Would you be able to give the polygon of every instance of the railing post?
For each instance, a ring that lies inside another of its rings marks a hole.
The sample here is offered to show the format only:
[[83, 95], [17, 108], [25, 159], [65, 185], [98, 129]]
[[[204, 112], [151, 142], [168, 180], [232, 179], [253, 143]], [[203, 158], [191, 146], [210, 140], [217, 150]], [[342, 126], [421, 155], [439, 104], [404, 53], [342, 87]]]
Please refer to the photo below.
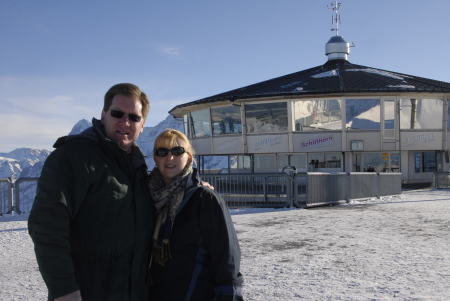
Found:
[[306, 208], [308, 204], [310, 199], [310, 192], [309, 185], [310, 177], [308, 172], [306, 172], [305, 175], [305, 198], [306, 198], [304, 203]]
[[11, 183], [11, 178], [1, 178], [0, 181], [0, 216], [7, 213], [10, 209], [11, 206], [9, 205], [11, 202], [11, 189], [10, 185]]
[[351, 200], [352, 194], [351, 175], [351, 172], [347, 172], [346, 174], [347, 176], [346, 187], [347, 185], [346, 194], [346, 200], [348, 204]]
[[267, 194], [267, 176], [263, 176], [263, 185], [264, 201], [266, 202], [268, 201]]
[[7, 214], [11, 214], [13, 210], [13, 195], [14, 195], [13, 191], [14, 187], [14, 183], [11, 177], [9, 177], [8, 180], [8, 207]]
[[14, 186], [14, 207], [13, 205], [14, 210], [17, 214], [21, 214], [20, 205], [20, 188], [19, 186], [21, 181], [19, 179], [15, 181]]
[[381, 176], [380, 172], [375, 173], [377, 174], [377, 198], [380, 199], [382, 194], [381, 184], [381, 180], [382, 174]]
[[289, 194], [288, 198], [289, 200], [288, 207], [291, 208], [293, 207], [294, 202], [294, 198], [295, 180], [295, 173], [294, 173], [290, 176], [288, 176], [288, 180], [287, 182]]
[[438, 178], [436, 170], [434, 173], [433, 171], [432, 182], [432, 187], [434, 188], [438, 188]]

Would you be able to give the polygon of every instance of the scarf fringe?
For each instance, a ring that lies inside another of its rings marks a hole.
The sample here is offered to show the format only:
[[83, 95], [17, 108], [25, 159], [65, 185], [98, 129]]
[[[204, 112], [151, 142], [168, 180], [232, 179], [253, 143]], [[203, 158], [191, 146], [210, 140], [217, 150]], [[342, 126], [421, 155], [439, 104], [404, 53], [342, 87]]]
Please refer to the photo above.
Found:
[[167, 261], [172, 258], [172, 256], [170, 250], [170, 243], [169, 239], [166, 239], [162, 240], [161, 244], [157, 244], [157, 242], [155, 242], [152, 252], [152, 257], [155, 263], [160, 264], [158, 265], [164, 266]]

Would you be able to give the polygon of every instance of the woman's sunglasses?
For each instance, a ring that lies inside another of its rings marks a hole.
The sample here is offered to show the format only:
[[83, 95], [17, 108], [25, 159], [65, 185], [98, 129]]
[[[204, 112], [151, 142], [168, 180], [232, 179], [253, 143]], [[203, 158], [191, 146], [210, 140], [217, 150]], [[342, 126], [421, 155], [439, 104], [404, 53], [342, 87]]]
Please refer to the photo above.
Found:
[[[125, 113], [119, 110], [110, 109], [110, 115], [115, 118], [120, 119], [125, 115]], [[141, 121], [142, 117], [138, 115], [131, 113], [128, 114], [128, 119], [133, 122], [136, 123], [140, 121]]]
[[176, 146], [170, 149], [166, 148], [158, 148], [154, 150], [154, 155], [158, 157], [163, 157], [167, 156], [169, 152], [174, 156], [179, 156], [185, 153], [186, 152], [184, 148], [180, 146]]

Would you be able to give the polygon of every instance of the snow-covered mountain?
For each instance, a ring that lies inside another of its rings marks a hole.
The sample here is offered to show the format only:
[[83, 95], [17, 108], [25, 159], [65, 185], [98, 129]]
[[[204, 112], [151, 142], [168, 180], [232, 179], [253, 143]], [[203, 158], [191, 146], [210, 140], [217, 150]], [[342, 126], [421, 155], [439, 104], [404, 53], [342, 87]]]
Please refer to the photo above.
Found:
[[5, 157], [0, 157], [0, 178], [3, 178], [14, 177], [21, 172], [21, 167], [19, 161], [11, 158]]
[[[7, 153], [0, 153], [0, 178], [11, 178], [14, 180], [27, 177], [39, 177], [46, 158], [52, 152], [48, 150], [42, 150], [27, 148], [19, 148]], [[172, 128], [183, 131], [183, 122], [178, 119], [174, 119], [170, 114], [167, 118], [154, 127], [145, 127], [137, 143], [145, 156], [149, 169], [152, 169], [154, 165], [152, 157], [152, 149], [154, 141], [157, 135], [165, 129]], [[22, 212], [29, 212], [33, 201], [36, 189], [36, 182], [26, 182], [20, 184], [20, 203]], [[91, 126], [91, 122], [83, 118], [75, 124], [69, 134], [72, 135], [80, 133], [87, 128]], [[0, 191], [5, 192], [7, 183], [0, 183]], [[0, 202], [5, 202], [6, 194], [0, 194]]]
[[[144, 130], [137, 141], [137, 144], [141, 150], [145, 157], [148, 168], [150, 170], [153, 168], [154, 164], [152, 157], [152, 150], [155, 138], [160, 133], [164, 130], [168, 128], [176, 129], [184, 132], [183, 127], [183, 120], [173, 118], [171, 115], [168, 115], [165, 120], [161, 121], [160, 123], [153, 127], [144, 127]], [[69, 135], [79, 134], [84, 130], [92, 125], [91, 122], [87, 121], [86, 119], [82, 119], [74, 125]]]
[[72, 128], [68, 135], [73, 135], [81, 133], [82, 131], [91, 126], [92, 126], [92, 123], [85, 119], [82, 119], [76, 123]]
[[45, 160], [50, 153], [50, 151], [46, 150], [42, 150], [27, 148], [19, 148], [7, 153], [0, 153], [0, 178], [10, 177], [14, 179], [18, 178], [22, 176], [22, 171], [31, 168], [37, 164], [37, 163], [45, 161]]

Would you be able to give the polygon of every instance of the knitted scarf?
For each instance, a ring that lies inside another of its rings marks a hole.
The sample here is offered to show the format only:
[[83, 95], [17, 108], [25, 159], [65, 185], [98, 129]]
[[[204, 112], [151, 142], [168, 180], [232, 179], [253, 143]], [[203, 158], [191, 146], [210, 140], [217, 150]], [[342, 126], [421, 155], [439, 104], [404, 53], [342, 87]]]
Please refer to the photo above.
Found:
[[168, 184], [165, 183], [159, 170], [156, 166], [152, 171], [149, 183], [150, 193], [155, 203], [156, 215], [156, 222], [153, 237], [153, 243], [152, 260], [157, 263], [163, 266], [171, 257], [170, 250], [170, 238], [177, 210], [183, 199], [185, 188], [188, 178], [192, 172], [192, 165], [188, 164], [183, 170], [181, 174], [174, 178], [173, 181]]

